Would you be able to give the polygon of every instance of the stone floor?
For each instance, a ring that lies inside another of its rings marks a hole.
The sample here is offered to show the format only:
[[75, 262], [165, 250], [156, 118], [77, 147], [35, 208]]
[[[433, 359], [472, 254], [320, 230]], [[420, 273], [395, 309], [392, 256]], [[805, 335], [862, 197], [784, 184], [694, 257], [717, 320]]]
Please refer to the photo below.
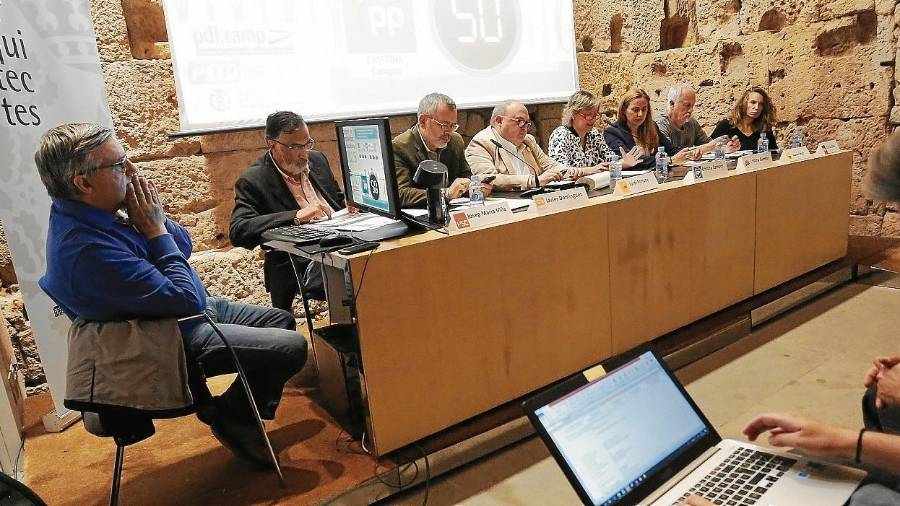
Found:
[[[891, 279], [868, 279], [844, 286], [757, 329], [745, 339], [682, 369], [677, 374], [695, 400], [723, 437], [739, 438], [744, 423], [757, 413], [764, 411], [788, 411], [815, 416], [824, 421], [849, 427], [861, 427], [860, 398], [864, 391], [862, 381], [873, 356], [900, 352], [897, 332], [900, 322], [900, 284], [895, 276]], [[578, 498], [540, 440], [531, 438], [434, 480], [428, 493], [428, 505], [439, 506], [455, 504], [476, 505], [520, 505], [537, 504], [545, 506], [578, 504]], [[392, 505], [423, 504], [424, 488], [419, 487], [386, 502]]]

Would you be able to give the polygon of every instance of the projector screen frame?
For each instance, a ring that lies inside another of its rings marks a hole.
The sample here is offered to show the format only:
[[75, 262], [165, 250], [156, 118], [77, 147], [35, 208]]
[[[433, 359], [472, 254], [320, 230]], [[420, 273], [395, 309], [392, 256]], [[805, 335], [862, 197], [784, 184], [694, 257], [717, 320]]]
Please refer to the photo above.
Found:
[[[227, 127], [181, 131], [182, 130], [167, 133], [169, 139], [174, 139], [195, 136], [211, 135], [229, 133], [258, 130], [265, 128], [265, 122], [246, 125], [238, 125]], [[333, 118], [306, 121], [307, 125], [332, 123], [336, 121], [345, 121], [369, 118], [369, 115], [356, 115], [352, 116], [336, 116]], [[523, 100], [520, 102], [527, 106], [534, 105], [543, 105], [562, 104], [567, 103], [569, 97], [560, 98]], [[394, 117], [406, 115], [417, 114], [417, 109], [405, 109], [398, 112], [386, 112], [380, 115], [390, 117]], [[479, 109], [491, 109], [497, 104], [493, 103], [489, 104], [459, 107], [460, 111]], [[302, 115], [302, 111], [298, 113]]]
[[[566, 103], [572, 94], [581, 89], [580, 70], [578, 62], [578, 46], [576, 38], [574, 4], [575, 0], [563, 0], [572, 21], [568, 27], [568, 34], [572, 44], [572, 73], [574, 89], [569, 91], [566, 96], [552, 96], [523, 99], [511, 96], [506, 99], [517, 100], [527, 106]], [[359, 114], [337, 114], [324, 117], [303, 117], [308, 124], [332, 123], [336, 121], [342, 121], [362, 119], [380, 116], [393, 117], [416, 114], [419, 97], [412, 97], [413, 102], [409, 107], [360, 112]], [[265, 128], [265, 119], [261, 118], [257, 120], [248, 120], [244, 123], [237, 122], [233, 124], [207, 128], [185, 130], [181, 129], [167, 134], [169, 140], [188, 137], [240, 132], [257, 130]], [[499, 101], [489, 102], [457, 102], [458, 109], [462, 111], [476, 109], [493, 108]], [[184, 105], [182, 98], [181, 82], [175, 77], [176, 100], [178, 105], [179, 127], [183, 124], [181, 117]], [[171, 58], [172, 69], [174, 78], [176, 63], [176, 56], [173, 51]], [[168, 18], [166, 21], [167, 29], [171, 30]], [[304, 111], [292, 111], [302, 115]]]

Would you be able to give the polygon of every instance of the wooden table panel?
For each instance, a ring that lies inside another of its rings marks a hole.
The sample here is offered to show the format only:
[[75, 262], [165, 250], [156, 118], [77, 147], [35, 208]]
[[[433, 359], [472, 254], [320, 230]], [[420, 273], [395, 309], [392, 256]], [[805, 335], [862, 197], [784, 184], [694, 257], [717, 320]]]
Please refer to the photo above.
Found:
[[[595, 363], [610, 355], [610, 342], [606, 206], [592, 205], [580, 209], [541, 217], [533, 217], [505, 225], [429, 241], [413, 240], [406, 247], [377, 251], [370, 259], [358, 305], [361, 349], [375, 446], [379, 454], [398, 448], [534, 390]], [[353, 258], [352, 269], [357, 284], [365, 258]]]
[[757, 294], [845, 255], [847, 250], [852, 152], [844, 152], [775, 167], [757, 172], [757, 225], [754, 293]]
[[661, 190], [609, 203], [610, 243], [610, 280], [613, 351], [618, 353], [678, 328], [751, 295], [753, 284], [753, 235], [755, 183], [752, 174], [731, 176], [683, 187], [678, 182], [665, 185]]

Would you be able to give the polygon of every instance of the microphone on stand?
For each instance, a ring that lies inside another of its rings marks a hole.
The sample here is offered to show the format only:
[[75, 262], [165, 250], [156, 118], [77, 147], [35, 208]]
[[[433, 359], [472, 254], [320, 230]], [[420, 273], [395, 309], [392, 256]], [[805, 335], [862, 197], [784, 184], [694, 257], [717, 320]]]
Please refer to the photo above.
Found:
[[521, 197], [528, 198], [534, 195], [545, 193], [547, 189], [541, 185], [537, 169], [516, 153], [510, 150], [501, 144], [495, 139], [489, 139], [498, 149], [502, 149], [517, 159], [521, 161], [528, 167], [531, 169], [535, 178], [536, 188], [524, 191], [520, 195]]

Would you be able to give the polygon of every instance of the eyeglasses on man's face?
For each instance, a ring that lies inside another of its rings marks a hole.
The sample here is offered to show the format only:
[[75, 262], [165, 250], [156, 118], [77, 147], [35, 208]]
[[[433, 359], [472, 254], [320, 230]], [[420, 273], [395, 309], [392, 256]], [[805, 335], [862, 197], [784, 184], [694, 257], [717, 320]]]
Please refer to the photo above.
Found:
[[433, 117], [429, 116], [428, 119], [436, 124], [446, 131], [456, 132], [460, 126], [458, 123], [454, 123], [446, 122], [436, 119]]
[[121, 174], [125, 174], [128, 169], [128, 163], [129, 161], [127, 155], [122, 157], [119, 161], [109, 165], [97, 167], [97, 168], [89, 172], [99, 171], [105, 169], [111, 169]]
[[297, 151], [302, 149], [311, 150], [315, 146], [316, 142], [314, 139], [310, 138], [306, 143], [300, 144], [288, 144], [281, 142], [276, 139], [269, 139], [273, 142], [283, 146], [288, 149], [292, 151]]
[[527, 119], [517, 118], [505, 116], [499, 116], [502, 118], [510, 121], [516, 124], [520, 128], [530, 128], [534, 126], [534, 123]]

